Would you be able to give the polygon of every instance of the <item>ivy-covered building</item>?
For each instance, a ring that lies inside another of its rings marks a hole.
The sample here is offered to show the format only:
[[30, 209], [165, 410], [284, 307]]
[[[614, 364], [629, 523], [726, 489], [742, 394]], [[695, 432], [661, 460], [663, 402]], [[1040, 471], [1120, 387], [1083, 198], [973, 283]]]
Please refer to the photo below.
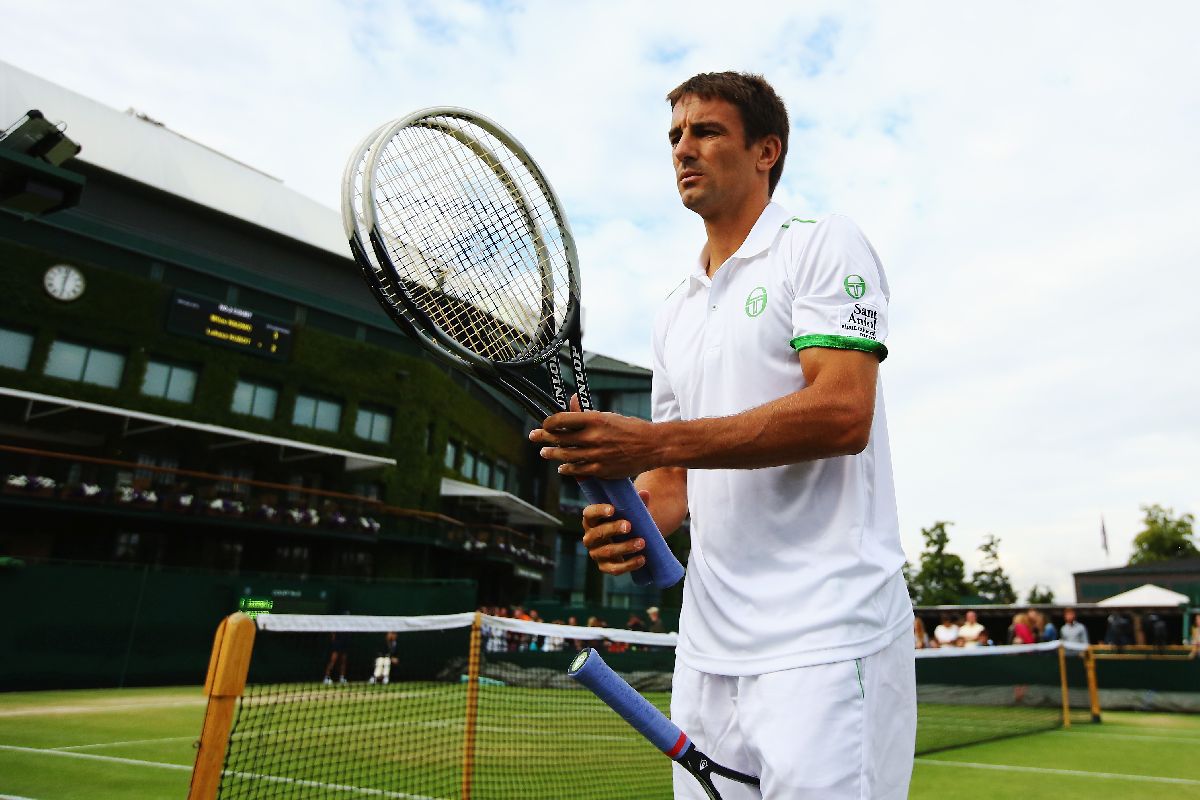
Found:
[[[534, 421], [505, 397], [427, 359], [377, 308], [348, 254], [337, 213], [292, 191], [276, 179], [187, 139], [139, 113], [118, 112], [0, 62], [0, 125], [7, 126], [35, 108], [64, 123], [84, 151], [61, 167], [85, 182], [78, 206], [40, 216], [0, 210], [0, 557], [129, 563], [288, 575], [474, 579], [481, 603], [506, 603], [536, 597], [633, 604], [651, 599], [620, 582], [606, 584], [578, 550], [577, 496], [526, 441]], [[592, 354], [590, 372], [602, 407], [648, 416], [649, 372]], [[0, 148], [0, 178], [18, 168], [20, 159]]]

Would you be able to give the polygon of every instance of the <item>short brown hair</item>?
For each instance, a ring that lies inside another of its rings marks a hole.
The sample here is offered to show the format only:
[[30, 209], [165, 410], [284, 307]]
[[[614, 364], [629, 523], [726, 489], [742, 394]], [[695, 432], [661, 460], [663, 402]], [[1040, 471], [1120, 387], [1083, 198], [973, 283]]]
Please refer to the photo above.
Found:
[[781, 176], [788, 147], [789, 123], [785, 105], [773, 88], [761, 75], [730, 71], [698, 74], [683, 82], [669, 93], [666, 98], [672, 108], [686, 95], [694, 95], [703, 99], [723, 99], [738, 108], [744, 126], [747, 147], [768, 135], [777, 135], [781, 142], [781, 154], [769, 172], [769, 195], [773, 194]]

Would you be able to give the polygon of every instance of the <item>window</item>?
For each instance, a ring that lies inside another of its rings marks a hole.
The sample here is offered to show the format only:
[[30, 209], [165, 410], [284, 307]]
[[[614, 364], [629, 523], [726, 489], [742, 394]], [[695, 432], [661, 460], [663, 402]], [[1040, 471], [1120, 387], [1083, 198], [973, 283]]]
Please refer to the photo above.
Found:
[[336, 401], [324, 399], [309, 395], [299, 394], [296, 398], [292, 422], [297, 425], [322, 430], [336, 432], [339, 428], [342, 409], [341, 403]]
[[274, 419], [278, 395], [277, 389], [267, 385], [238, 379], [234, 393], [231, 408], [235, 413], [244, 414], [264, 419]]
[[452, 440], [448, 440], [446, 446], [444, 462], [446, 467], [453, 470], [457, 468], [458, 452], [458, 444]]
[[492, 477], [492, 465], [487, 459], [480, 458], [477, 463], [476, 476], [476, 481], [482, 486], [486, 487], [490, 485]]
[[34, 337], [27, 333], [8, 329], [0, 328], [0, 367], [6, 367], [19, 370], [23, 370], [27, 368]]
[[366, 440], [385, 443], [390, 440], [392, 423], [392, 418], [389, 412], [368, 406], [360, 406], [357, 412], [355, 428], [355, 435]]
[[155, 360], [148, 360], [141, 390], [141, 394], [186, 403], [193, 401], [198, 374], [194, 369]]
[[44, 373], [49, 376], [99, 385], [110, 388], [115, 388], [119, 386], [124, 367], [125, 357], [119, 353], [62, 341], [55, 341], [51, 346]]
[[464, 449], [463, 458], [461, 469], [461, 474], [469, 478], [473, 478], [475, 469], [476, 455], [471, 449]]
[[507, 491], [508, 487], [508, 466], [506, 462], [498, 460], [496, 463], [492, 478], [491, 484], [492, 488], [503, 491]]

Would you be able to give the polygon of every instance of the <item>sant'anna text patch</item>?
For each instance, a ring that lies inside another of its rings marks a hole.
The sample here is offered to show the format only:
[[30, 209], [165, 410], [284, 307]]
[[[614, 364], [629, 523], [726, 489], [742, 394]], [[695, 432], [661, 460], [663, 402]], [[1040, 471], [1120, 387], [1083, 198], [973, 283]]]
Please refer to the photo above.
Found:
[[839, 328], [848, 335], [859, 336], [879, 341], [879, 324], [880, 312], [878, 308], [873, 305], [865, 303], [853, 303], [840, 306], [839, 311]]

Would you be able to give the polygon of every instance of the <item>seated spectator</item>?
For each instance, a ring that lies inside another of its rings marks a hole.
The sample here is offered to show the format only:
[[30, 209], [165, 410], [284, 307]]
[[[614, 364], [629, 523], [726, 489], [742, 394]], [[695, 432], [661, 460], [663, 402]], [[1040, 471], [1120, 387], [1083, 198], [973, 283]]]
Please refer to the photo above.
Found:
[[658, 607], [653, 606], [646, 609], [649, 621], [647, 629], [649, 632], [662, 633], [666, 633], [666, 627], [660, 616], [660, 612]]
[[965, 621], [958, 629], [958, 641], [955, 643], [959, 646], [972, 647], [979, 645], [979, 635], [984, 632], [984, 627], [978, 622], [976, 612], [972, 610], [966, 612]]
[[1033, 644], [1036, 640], [1033, 631], [1030, 625], [1029, 617], [1027, 613], [1019, 613], [1014, 616], [1011, 630], [1012, 634], [1011, 644]]
[[[542, 647], [542, 652], [559, 652], [563, 650], [565, 646], [565, 641], [562, 637], [555, 635], [544, 636]], [[564, 624], [561, 619], [554, 619], [551, 624], [560, 625]]]
[[923, 621], [919, 616], [914, 616], [913, 630], [914, 636], [914, 645], [915, 649], [924, 649], [931, 646]]
[[941, 618], [941, 623], [934, 629], [934, 639], [939, 647], [955, 646], [959, 637], [958, 630], [958, 626], [955, 619], [948, 614], [943, 614]]
[[1200, 612], [1193, 617], [1193, 624], [1190, 636], [1192, 648], [1188, 658], [1195, 659], [1200, 658]]

